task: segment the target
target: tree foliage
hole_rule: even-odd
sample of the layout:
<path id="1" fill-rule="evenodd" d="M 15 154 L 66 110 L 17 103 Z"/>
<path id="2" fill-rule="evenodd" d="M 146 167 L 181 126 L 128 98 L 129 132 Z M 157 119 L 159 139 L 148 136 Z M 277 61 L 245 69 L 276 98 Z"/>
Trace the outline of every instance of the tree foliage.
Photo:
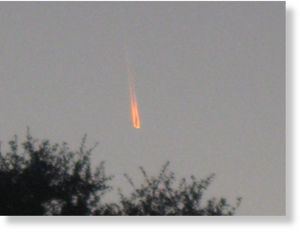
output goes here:
<path id="1" fill-rule="evenodd" d="M 109 183 L 111 176 L 106 176 L 103 161 L 97 168 L 92 168 L 90 159 L 93 149 L 85 149 L 85 136 L 78 151 L 71 151 L 66 143 L 51 145 L 48 140 L 39 142 L 28 133 L 26 139 L 20 148 L 16 137 L 9 142 L 10 151 L 3 153 L 0 149 L 0 215 L 7 215 L 233 215 L 240 203 L 239 197 L 235 206 L 229 205 L 224 197 L 220 199 L 212 198 L 203 204 L 203 194 L 213 179 L 215 175 L 199 180 L 192 175 L 188 180 L 183 177 L 180 181 L 176 181 L 174 173 L 168 170 L 168 162 L 162 168 L 158 176 L 150 178 L 142 166 L 140 169 L 145 181 L 140 186 L 136 187 L 132 179 L 127 175 L 124 175 L 133 188 L 132 192 L 126 195 L 120 190 L 120 201 L 110 204 L 101 202 L 101 197 L 112 189 Z"/>
<path id="2" fill-rule="evenodd" d="M 85 149 L 85 137 L 78 152 L 70 151 L 66 143 L 50 145 L 49 141 L 45 140 L 38 144 L 28 132 L 26 140 L 22 145 L 22 151 L 20 151 L 16 137 L 9 143 L 10 147 L 10 151 L 5 154 L 0 151 L 0 215 L 45 215 L 49 214 L 58 215 L 91 215 L 98 205 L 100 196 L 110 189 L 106 182 L 112 178 L 105 175 L 103 163 L 98 166 L 96 171 L 92 172 L 90 160 L 92 149 Z"/>
<path id="3" fill-rule="evenodd" d="M 210 199 L 205 205 L 202 205 L 202 200 L 203 194 L 213 179 L 215 175 L 213 174 L 206 178 L 198 181 L 195 176 L 191 176 L 189 180 L 183 178 L 178 182 L 176 181 L 174 173 L 168 170 L 169 162 L 167 162 L 161 170 L 158 176 L 154 177 L 149 177 L 145 170 L 141 166 L 140 169 L 144 178 L 144 183 L 137 188 L 130 177 L 125 176 L 133 187 L 133 191 L 129 197 L 125 197 L 123 193 L 120 193 L 121 199 L 121 214 L 128 215 L 233 215 L 241 200 L 238 197 L 236 206 L 232 206 L 227 203 L 226 199 L 222 198 L 218 200 L 214 198 Z"/>

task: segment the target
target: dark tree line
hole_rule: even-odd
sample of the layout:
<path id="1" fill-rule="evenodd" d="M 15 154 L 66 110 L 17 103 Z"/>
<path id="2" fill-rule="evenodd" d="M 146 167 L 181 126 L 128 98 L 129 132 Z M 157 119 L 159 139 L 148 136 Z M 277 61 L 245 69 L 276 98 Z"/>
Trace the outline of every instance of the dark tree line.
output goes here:
<path id="1" fill-rule="evenodd" d="M 10 151 L 3 153 L 0 149 L 0 215 L 233 215 L 240 203 L 239 197 L 235 206 L 231 206 L 224 198 L 218 199 L 212 198 L 206 202 L 202 202 L 203 194 L 213 179 L 215 175 L 199 180 L 192 176 L 189 180 L 183 179 L 176 181 L 174 173 L 168 170 L 168 163 L 164 165 L 158 176 L 149 177 L 144 169 L 140 168 L 144 178 L 144 184 L 136 186 L 131 178 L 125 175 L 133 190 L 129 195 L 119 192 L 120 198 L 119 202 L 109 204 L 101 201 L 102 196 L 112 190 L 110 183 L 112 177 L 105 174 L 104 163 L 100 163 L 96 169 L 91 167 L 90 159 L 93 149 L 85 149 L 85 136 L 78 151 L 71 151 L 66 143 L 51 145 L 48 140 L 39 142 L 28 133 L 25 141 L 20 146 L 16 137 L 9 142 Z"/>

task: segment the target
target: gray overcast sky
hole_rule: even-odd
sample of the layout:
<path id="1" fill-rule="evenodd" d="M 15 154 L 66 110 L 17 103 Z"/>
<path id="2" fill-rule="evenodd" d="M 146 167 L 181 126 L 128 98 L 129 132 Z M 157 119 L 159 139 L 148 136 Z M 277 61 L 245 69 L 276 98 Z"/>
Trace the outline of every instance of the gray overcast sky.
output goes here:
<path id="1" fill-rule="evenodd" d="M 126 172 L 140 179 L 137 168 L 141 165 L 154 175 L 167 160 L 171 160 L 171 168 L 179 176 L 195 175 L 203 178 L 214 172 L 217 176 L 207 193 L 208 196 L 222 196 L 232 199 L 241 195 L 243 199 L 238 215 L 281 215 L 285 213 L 285 9 L 284 2 L 213 2 L 126 3 L 122 2 L 106 3 L 95 2 L 83 3 L 11 3 L 0 2 L 0 140 L 6 142 L 15 134 L 23 136 L 28 125 L 35 137 L 68 142 L 73 148 L 78 147 L 84 133 L 88 134 L 90 145 L 98 140 L 99 144 L 94 153 L 93 162 L 106 161 L 108 173 L 116 174 L 115 183 L 124 184 L 122 174 Z M 142 123 L 141 130 L 134 130 L 130 120 L 128 84 L 123 46 L 127 47 L 135 77 L 135 82 Z"/>

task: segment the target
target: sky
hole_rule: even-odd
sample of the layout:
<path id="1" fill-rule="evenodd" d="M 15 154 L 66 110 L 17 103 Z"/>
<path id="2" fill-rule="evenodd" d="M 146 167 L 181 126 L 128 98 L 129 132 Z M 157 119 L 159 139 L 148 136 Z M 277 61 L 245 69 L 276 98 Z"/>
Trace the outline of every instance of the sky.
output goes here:
<path id="1" fill-rule="evenodd" d="M 51 2 L 14 2 L 0 2 L 0 140 L 5 144 L 16 134 L 22 139 L 29 126 L 33 137 L 49 139 L 53 142 L 68 142 L 71 148 L 78 148 L 84 134 L 88 134 L 88 145 L 99 143 L 93 154 L 92 161 L 95 166 L 101 161 L 105 161 L 108 174 L 114 174 L 114 185 L 129 188 L 122 174 L 127 173 L 138 182 L 143 179 L 137 167 L 142 166 L 152 175 L 156 175 L 166 161 L 170 161 L 170 169 L 174 171 L 177 177 L 187 177 L 192 174 L 202 179 L 214 172 L 217 176 L 206 193 L 206 197 L 227 197 L 233 204 L 236 197 L 244 198 L 236 215 L 285 215 L 285 2 L 108 2 Z M 128 79 L 126 68 L 125 47 L 128 53 L 135 82 L 135 87 L 141 120 L 141 129 L 134 129 L 131 122 Z"/>

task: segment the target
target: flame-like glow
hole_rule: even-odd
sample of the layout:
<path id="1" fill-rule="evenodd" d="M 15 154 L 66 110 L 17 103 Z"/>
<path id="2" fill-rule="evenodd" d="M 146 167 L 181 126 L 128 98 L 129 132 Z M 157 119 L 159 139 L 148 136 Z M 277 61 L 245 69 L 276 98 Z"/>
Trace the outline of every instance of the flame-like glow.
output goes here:
<path id="1" fill-rule="evenodd" d="M 131 115 L 132 119 L 133 127 L 137 129 L 141 128 L 141 122 L 138 107 L 137 97 L 136 96 L 134 82 L 134 77 L 132 72 L 127 52 L 126 53 L 126 65 L 127 69 L 129 86 L 130 96 Z"/>

